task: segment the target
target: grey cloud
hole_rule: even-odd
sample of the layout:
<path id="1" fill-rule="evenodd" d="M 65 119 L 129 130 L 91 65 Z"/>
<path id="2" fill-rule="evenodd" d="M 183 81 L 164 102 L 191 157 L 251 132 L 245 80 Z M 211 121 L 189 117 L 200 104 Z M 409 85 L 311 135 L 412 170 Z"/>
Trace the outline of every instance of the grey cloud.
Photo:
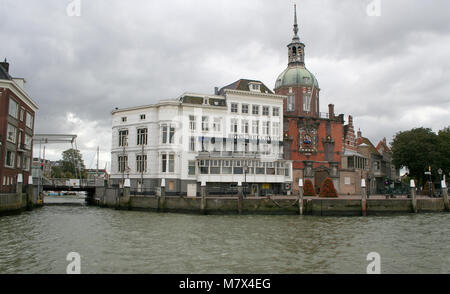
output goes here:
<path id="1" fill-rule="evenodd" d="M 262 80 L 272 88 L 278 75 L 287 65 L 287 45 L 292 37 L 292 1 L 210 1 L 131 1 L 82 0 L 82 16 L 68 17 L 65 10 L 70 1 L 52 0 L 41 1 L 3 0 L 0 4 L 0 38 L 9 41 L 2 45 L 2 54 L 10 60 L 12 74 L 26 78 L 28 91 L 40 105 L 36 126 L 38 132 L 70 133 L 74 130 L 70 123 L 66 123 L 66 112 L 72 112 L 87 125 L 106 131 L 110 126 L 110 112 L 113 108 L 153 103 L 161 99 L 174 98 L 186 91 L 212 93 L 213 87 L 228 84 L 239 78 L 253 78 Z M 322 89 L 321 110 L 326 111 L 327 103 L 334 103 L 338 113 L 352 114 L 364 133 L 375 142 L 383 137 L 391 138 L 399 129 L 409 129 L 405 116 L 430 104 L 448 110 L 449 88 L 447 80 L 450 66 L 446 53 L 450 44 L 449 2 L 444 0 L 422 1 L 382 1 L 381 17 L 367 17 L 366 6 L 370 1 L 350 0 L 309 0 L 297 3 L 301 38 L 306 45 L 307 66 L 317 77 Z M 446 124 L 430 115 L 429 127 L 437 128 Z M 92 149 L 87 142 L 78 142 L 81 148 Z"/>

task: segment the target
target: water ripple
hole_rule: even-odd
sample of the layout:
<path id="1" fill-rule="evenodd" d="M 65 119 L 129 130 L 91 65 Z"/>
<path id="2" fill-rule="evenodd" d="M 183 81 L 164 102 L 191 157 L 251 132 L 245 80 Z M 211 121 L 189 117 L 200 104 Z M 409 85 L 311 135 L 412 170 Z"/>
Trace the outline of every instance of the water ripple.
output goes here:
<path id="1" fill-rule="evenodd" d="M 120 211 L 93 207 L 49 206 L 15 216 L 0 217 L 0 273 L 64 273 L 67 265 L 66 256 L 71 251 L 80 252 L 83 273 L 283 273 L 365 273 L 367 265 L 366 255 L 373 251 L 380 253 L 383 273 L 450 273 L 450 231 L 449 226 L 450 214 L 423 214 L 399 216 L 366 217 L 262 216 L 209 216 Z"/>

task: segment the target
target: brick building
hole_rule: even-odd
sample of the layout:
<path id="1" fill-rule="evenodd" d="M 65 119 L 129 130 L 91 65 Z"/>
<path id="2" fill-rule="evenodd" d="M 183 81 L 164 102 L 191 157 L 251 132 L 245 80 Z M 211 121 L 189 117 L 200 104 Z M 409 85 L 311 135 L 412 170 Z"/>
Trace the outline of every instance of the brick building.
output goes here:
<path id="1" fill-rule="evenodd" d="M 297 20 L 295 13 L 294 36 L 288 47 L 288 66 L 277 78 L 274 90 L 276 94 L 288 96 L 284 104 L 284 150 L 285 158 L 293 161 L 293 190 L 298 190 L 298 178 L 311 179 L 318 191 L 324 179 L 328 177 L 332 178 L 336 188 L 339 190 L 340 182 L 340 172 L 341 156 L 343 151 L 344 121 L 343 114 L 335 115 L 333 104 L 328 105 L 328 113 L 321 113 L 319 109 L 320 101 L 320 88 L 317 79 L 305 66 L 305 45 L 299 40 Z"/>
<path id="2" fill-rule="evenodd" d="M 0 192 L 14 191 L 18 173 L 23 175 L 24 184 L 28 184 L 28 176 L 31 175 L 32 153 L 33 146 L 32 142 L 34 131 L 34 124 L 35 114 L 39 107 L 28 95 L 24 90 L 24 86 L 26 81 L 22 78 L 12 78 L 9 72 L 9 64 L 6 60 L 0 63 Z"/>

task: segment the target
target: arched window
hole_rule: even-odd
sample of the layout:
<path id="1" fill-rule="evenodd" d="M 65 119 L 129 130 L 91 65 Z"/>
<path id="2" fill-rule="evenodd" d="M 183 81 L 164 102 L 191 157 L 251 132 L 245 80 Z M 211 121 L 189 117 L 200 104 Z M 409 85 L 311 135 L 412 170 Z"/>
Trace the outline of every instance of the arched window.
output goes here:
<path id="1" fill-rule="evenodd" d="M 292 51 L 293 55 L 296 55 L 297 53 L 297 49 L 294 45 L 294 47 L 292 47 Z"/>

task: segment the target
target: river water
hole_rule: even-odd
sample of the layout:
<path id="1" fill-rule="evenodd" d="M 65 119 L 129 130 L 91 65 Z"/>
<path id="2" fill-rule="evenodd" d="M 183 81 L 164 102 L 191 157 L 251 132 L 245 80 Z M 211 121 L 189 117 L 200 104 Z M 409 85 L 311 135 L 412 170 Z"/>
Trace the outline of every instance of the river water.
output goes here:
<path id="1" fill-rule="evenodd" d="M 81 256 L 81 273 L 175 273 L 179 274 L 206 273 L 240 274 L 251 273 L 259 274 L 284 273 L 288 274 L 309 273 L 365 273 L 369 263 L 366 259 L 369 252 L 378 252 L 381 257 L 381 273 L 450 273 L 450 213 L 442 213 L 395 216 L 341 217 L 232 215 L 212 216 L 126 211 L 86 206 L 51 205 L 13 216 L 0 217 L 0 273 L 65 273 L 68 263 L 65 258 L 69 252 L 78 252 Z"/>

